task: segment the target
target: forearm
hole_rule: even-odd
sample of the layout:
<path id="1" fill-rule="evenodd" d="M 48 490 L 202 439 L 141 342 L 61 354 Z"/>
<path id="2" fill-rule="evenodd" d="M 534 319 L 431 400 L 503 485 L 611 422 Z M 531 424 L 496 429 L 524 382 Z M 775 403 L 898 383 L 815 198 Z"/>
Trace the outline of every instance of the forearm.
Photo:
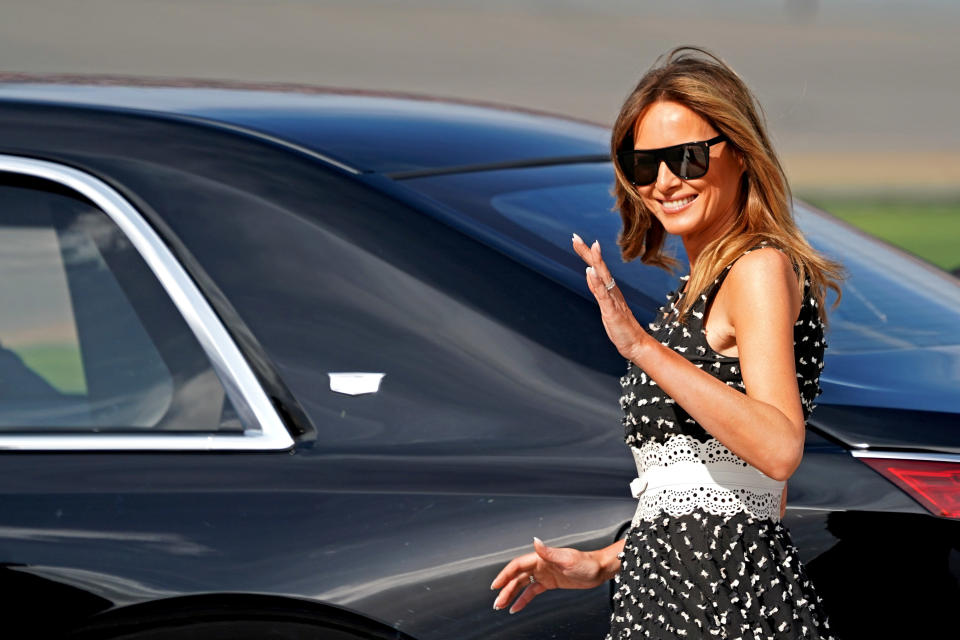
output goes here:
<path id="1" fill-rule="evenodd" d="M 772 478 L 786 480 L 799 463 L 803 445 L 803 429 L 773 405 L 754 399 L 734 388 L 693 364 L 682 355 L 652 339 L 644 339 L 630 352 L 630 359 L 648 375 L 699 424 L 725 446 L 746 461 Z"/>
<path id="2" fill-rule="evenodd" d="M 599 565 L 599 579 L 603 582 L 612 579 L 619 572 L 621 565 L 618 555 L 624 549 L 625 539 L 621 539 L 606 547 L 590 552 Z"/>
<path id="3" fill-rule="evenodd" d="M 781 497 L 780 518 L 783 519 L 786 510 L 787 490 L 787 483 L 785 483 L 783 487 Z"/>

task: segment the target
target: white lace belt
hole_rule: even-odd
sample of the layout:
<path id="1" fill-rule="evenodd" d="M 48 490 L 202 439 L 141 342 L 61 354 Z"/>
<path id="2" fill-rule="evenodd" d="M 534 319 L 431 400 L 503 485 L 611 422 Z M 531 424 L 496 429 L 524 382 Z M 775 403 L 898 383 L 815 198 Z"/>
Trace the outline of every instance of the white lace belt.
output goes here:
<path id="1" fill-rule="evenodd" d="M 651 520 L 664 513 L 675 516 L 691 513 L 696 507 L 712 514 L 729 516 L 744 511 L 758 518 L 780 521 L 780 501 L 784 482 L 772 479 L 758 469 L 746 463 L 713 438 L 702 442 L 688 436 L 674 435 L 664 443 L 648 442 L 639 447 L 631 447 L 637 464 L 639 477 L 633 480 L 630 485 L 632 495 L 639 500 L 633 524 L 637 525 L 642 520 Z"/>

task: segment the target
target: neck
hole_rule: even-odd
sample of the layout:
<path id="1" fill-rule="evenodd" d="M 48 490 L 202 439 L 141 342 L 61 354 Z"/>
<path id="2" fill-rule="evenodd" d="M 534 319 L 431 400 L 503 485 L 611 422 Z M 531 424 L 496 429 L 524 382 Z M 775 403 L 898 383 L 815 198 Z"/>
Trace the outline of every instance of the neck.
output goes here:
<path id="1" fill-rule="evenodd" d="M 730 213 L 716 221 L 712 227 L 697 233 L 682 236 L 682 240 L 689 262 L 691 275 L 702 250 L 707 245 L 717 239 L 728 235 L 733 229 L 736 217 L 732 208 Z"/>

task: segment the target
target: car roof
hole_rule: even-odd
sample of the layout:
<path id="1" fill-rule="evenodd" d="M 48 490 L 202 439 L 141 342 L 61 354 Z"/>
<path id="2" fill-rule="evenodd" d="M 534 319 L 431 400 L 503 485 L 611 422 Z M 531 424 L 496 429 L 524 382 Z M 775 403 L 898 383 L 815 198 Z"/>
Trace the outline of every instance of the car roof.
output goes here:
<path id="1" fill-rule="evenodd" d="M 489 104 L 406 94 L 337 89 L 310 86 L 187 81 L 163 83 L 129 78 L 106 78 L 94 76 L 39 76 L 0 74 L 0 102 L 51 104 L 197 118 L 237 128 L 262 133 L 305 147 L 356 171 L 408 175 L 420 175 L 498 166 L 527 165 L 580 160 L 599 161 L 609 159 L 609 129 L 597 124 L 534 111 Z"/>

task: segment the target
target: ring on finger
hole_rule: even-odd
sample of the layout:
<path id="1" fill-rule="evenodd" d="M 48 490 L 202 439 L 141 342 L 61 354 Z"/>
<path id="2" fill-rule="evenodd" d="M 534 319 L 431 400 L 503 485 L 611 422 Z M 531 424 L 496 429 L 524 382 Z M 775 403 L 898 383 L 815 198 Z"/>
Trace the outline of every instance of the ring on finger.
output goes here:
<path id="1" fill-rule="evenodd" d="M 531 573 L 528 577 L 528 579 L 530 584 L 535 584 L 537 581 L 534 575 L 532 574 Z"/>
<path id="2" fill-rule="evenodd" d="M 608 291 L 613 289 L 616 285 L 615 279 L 611 278 L 610 282 L 605 284 L 605 287 Z"/>

